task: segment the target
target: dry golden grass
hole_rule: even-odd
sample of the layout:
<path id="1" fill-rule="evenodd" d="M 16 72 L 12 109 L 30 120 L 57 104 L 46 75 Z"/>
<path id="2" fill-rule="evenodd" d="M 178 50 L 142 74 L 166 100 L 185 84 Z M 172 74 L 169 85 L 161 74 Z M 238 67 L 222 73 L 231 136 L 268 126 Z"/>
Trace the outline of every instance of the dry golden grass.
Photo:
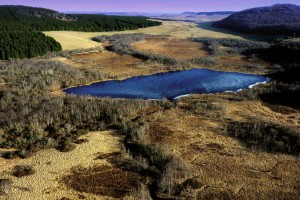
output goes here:
<path id="1" fill-rule="evenodd" d="M 86 32 L 65 31 L 64 31 L 51 31 L 47 32 L 43 32 L 48 36 L 53 37 L 54 39 L 60 43 L 64 51 L 65 50 L 84 49 L 93 48 L 101 46 L 102 45 L 97 42 L 95 42 L 90 39 L 91 38 L 98 35 L 99 34 Z"/>
<path id="2" fill-rule="evenodd" d="M 277 124 L 298 126 L 295 120 L 293 124 L 288 120 L 290 115 L 297 116 L 296 119 L 299 119 L 300 115 L 297 111 L 289 115 L 274 112 L 264 105 L 259 101 L 249 101 L 233 102 L 222 99 L 222 95 L 194 95 L 191 99 L 200 101 L 209 99 L 222 106 L 224 113 L 223 117 L 218 117 L 193 114 L 193 112 L 188 112 L 184 109 L 175 108 L 155 114 L 147 120 L 151 122 L 149 136 L 153 142 L 160 143 L 166 146 L 175 154 L 182 158 L 186 164 L 190 164 L 195 172 L 194 179 L 198 181 L 202 186 L 194 191 L 198 196 L 199 199 L 237 199 L 272 199 L 276 198 L 283 199 L 288 198 L 296 200 L 299 194 L 300 172 L 300 161 L 299 157 L 292 156 L 278 153 L 268 153 L 249 149 L 237 140 L 222 134 L 224 127 L 223 119 L 228 118 L 236 120 L 244 120 L 252 117 L 263 120 L 271 121 Z M 181 100 L 178 106 L 183 107 L 191 104 L 189 98 Z M 206 113 L 214 113 L 217 111 L 212 111 L 208 109 Z"/>
<path id="3" fill-rule="evenodd" d="M 90 69 L 91 68 L 98 69 L 104 72 L 113 76 L 119 75 L 121 71 L 124 76 L 128 76 L 136 74 L 139 74 L 141 70 L 137 69 L 135 66 L 141 65 L 145 65 L 147 63 L 143 60 L 129 55 L 120 55 L 112 52 L 104 51 L 103 52 L 84 54 L 73 55 L 74 60 L 80 63 L 88 63 Z"/>
<path id="4" fill-rule="evenodd" d="M 64 176 L 68 174 L 73 167 L 81 166 L 87 168 L 93 166 L 110 166 L 110 164 L 105 160 L 96 159 L 97 155 L 105 153 L 111 153 L 120 151 L 120 138 L 112 135 L 112 132 L 93 132 L 81 137 L 88 139 L 88 142 L 78 145 L 73 151 L 65 153 L 59 152 L 53 149 L 45 150 L 40 151 L 31 157 L 23 160 L 21 159 L 7 160 L 0 158 L 0 178 L 9 178 L 13 180 L 13 187 L 10 196 L 1 196 L 1 198 L 12 200 L 29 199 L 41 200 L 48 199 L 60 199 L 63 197 L 67 197 L 73 199 L 78 199 L 83 196 L 87 199 L 111 199 L 103 193 L 101 196 L 75 191 L 62 184 L 61 179 Z M 32 165 L 37 172 L 31 176 L 29 176 L 20 178 L 12 177 L 10 173 L 13 166 L 22 164 Z"/>
<path id="5" fill-rule="evenodd" d="M 101 44 L 91 41 L 91 38 L 96 36 L 103 35 L 109 35 L 131 33 L 141 33 L 157 35 L 169 35 L 182 38 L 195 37 L 205 37 L 228 38 L 243 38 L 241 34 L 235 34 L 220 32 L 217 30 L 209 30 L 205 28 L 199 28 L 196 23 L 175 21 L 163 21 L 163 25 L 154 27 L 144 28 L 136 30 L 126 31 L 104 32 L 86 32 L 64 31 L 53 31 L 43 32 L 47 35 L 52 37 L 59 42 L 62 46 L 63 50 L 69 50 L 85 48 L 91 48 L 99 46 Z"/>
<path id="6" fill-rule="evenodd" d="M 249 118 L 255 118 L 260 119 L 264 121 L 269 121 L 277 124 L 288 125 L 292 125 L 296 126 L 296 127 L 300 125 L 300 114 L 298 110 L 293 110 L 290 108 L 291 109 L 289 113 L 284 113 L 276 112 L 271 109 L 260 101 L 241 101 L 243 102 L 238 102 L 225 104 L 227 108 L 226 110 L 227 112 L 227 116 L 230 118 L 237 118 L 237 117 L 245 119 Z"/>
<path id="7" fill-rule="evenodd" d="M 257 61 L 259 60 L 251 61 L 247 60 L 244 56 L 238 55 L 229 55 L 225 56 L 219 56 L 215 57 L 215 60 L 218 64 L 209 68 L 222 71 L 237 72 L 247 73 L 254 74 L 262 74 L 260 75 L 268 74 L 271 70 L 272 72 L 272 67 L 270 63 L 263 61 Z"/>
<path id="8" fill-rule="evenodd" d="M 153 63 L 148 63 L 147 61 L 128 55 L 121 55 L 113 52 L 105 51 L 99 52 L 93 52 L 81 54 L 75 54 L 70 58 L 66 58 L 58 57 L 52 59 L 54 60 L 62 62 L 72 67 L 77 68 L 83 69 L 87 68 L 92 69 L 99 70 L 104 73 L 107 74 L 116 79 L 123 79 L 128 78 L 134 76 L 143 75 L 147 75 L 159 72 L 165 71 L 161 64 Z M 58 91 L 57 94 L 61 94 Z"/>

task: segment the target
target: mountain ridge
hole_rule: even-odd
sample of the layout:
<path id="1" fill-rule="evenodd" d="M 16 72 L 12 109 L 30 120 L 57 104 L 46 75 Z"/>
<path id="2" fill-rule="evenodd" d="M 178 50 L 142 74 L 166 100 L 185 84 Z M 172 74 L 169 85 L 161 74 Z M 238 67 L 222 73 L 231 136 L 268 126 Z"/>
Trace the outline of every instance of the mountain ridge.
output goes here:
<path id="1" fill-rule="evenodd" d="M 40 18 L 46 17 L 50 17 L 50 18 L 66 20 L 68 19 L 67 15 L 64 14 L 54 10 L 44 8 L 36 7 L 31 7 L 19 5 L 0 5 L 0 17 L 11 18 L 13 18 L 15 13 L 28 16 Z M 71 19 L 70 16 L 69 19 Z"/>
<path id="2" fill-rule="evenodd" d="M 184 12 L 180 14 L 187 15 L 229 15 L 235 13 L 235 11 L 215 11 L 211 12 Z"/>
<path id="3" fill-rule="evenodd" d="M 245 10 L 235 13 L 224 19 L 220 21 L 213 23 L 213 26 L 221 28 L 225 28 L 230 29 L 241 32 L 253 34 L 282 34 L 287 35 L 300 34 L 300 6 L 292 4 L 277 4 L 267 7 L 261 7 L 253 8 Z"/>

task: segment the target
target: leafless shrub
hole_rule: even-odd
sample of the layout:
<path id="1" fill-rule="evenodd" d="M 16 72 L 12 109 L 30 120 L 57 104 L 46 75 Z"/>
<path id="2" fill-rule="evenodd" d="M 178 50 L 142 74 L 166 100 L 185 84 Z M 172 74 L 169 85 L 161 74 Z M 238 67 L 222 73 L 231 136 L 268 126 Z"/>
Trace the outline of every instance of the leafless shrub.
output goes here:
<path id="1" fill-rule="evenodd" d="M 147 186 L 145 184 L 141 183 L 138 187 L 138 188 L 133 190 L 132 193 L 133 198 L 136 200 L 148 200 L 152 199 L 150 195 L 149 190 Z"/>
<path id="2" fill-rule="evenodd" d="M 296 129 L 291 127 L 278 125 L 266 122 L 253 119 L 248 120 L 250 121 L 242 122 L 238 122 L 232 121 L 228 122 L 226 127 L 224 129 L 224 133 L 241 141 L 248 147 L 252 149 L 258 150 L 262 150 L 270 152 L 278 152 L 290 154 L 295 155 L 299 155 L 300 151 L 300 140 L 299 131 Z"/>
<path id="3" fill-rule="evenodd" d="M 171 160 L 165 165 L 163 172 L 160 178 L 159 187 L 163 194 L 167 195 L 168 198 L 173 197 L 174 197 L 179 194 L 178 193 L 177 189 L 181 182 L 189 178 L 192 174 L 192 172 L 189 172 L 188 168 L 183 162 L 180 158 L 173 156 Z"/>
<path id="4" fill-rule="evenodd" d="M 69 140 L 74 141 L 81 135 L 94 130 L 104 130 L 108 125 L 119 123 L 119 124 L 126 123 L 134 113 L 150 104 L 155 105 L 161 104 L 158 102 L 150 102 L 139 100 L 99 99 L 92 97 L 80 97 L 72 95 L 61 97 L 55 97 L 48 94 L 51 90 L 89 82 L 101 79 L 106 76 L 99 72 L 87 69 L 83 70 L 73 69 L 66 65 L 57 62 L 47 61 L 25 60 L 23 61 L 12 61 L 7 65 L 0 65 L 0 74 L 10 86 L 7 90 L 1 91 L 0 100 L 0 125 L 1 129 L 0 140 L 0 147 L 10 148 L 11 147 L 18 148 L 30 152 L 34 149 L 53 147 L 66 147 L 71 145 L 62 145 L 64 141 Z M 19 155 L 14 153 L 10 153 L 5 156 L 9 158 Z M 25 157 L 27 156 L 26 152 L 20 152 L 20 156 Z"/>
<path id="5" fill-rule="evenodd" d="M 221 55 L 224 53 L 220 49 L 221 46 L 229 47 L 230 49 L 229 53 L 234 54 L 242 53 L 243 52 L 250 49 L 262 49 L 269 48 L 270 44 L 266 42 L 253 41 L 236 39 L 226 38 L 212 38 L 205 37 L 201 38 L 195 38 L 194 41 L 201 42 L 207 45 L 207 49 L 214 55 Z"/>
<path id="6" fill-rule="evenodd" d="M 62 57 L 71 58 L 72 55 L 77 54 L 88 52 L 99 52 L 103 51 L 103 49 L 100 45 L 99 47 L 91 48 L 76 49 L 72 50 L 67 50 L 55 52 L 49 52 L 44 55 L 39 57 L 40 58 L 44 59 L 48 59 L 58 57 Z"/>
<path id="7" fill-rule="evenodd" d="M 20 178 L 20 177 L 33 175 L 35 172 L 35 171 L 32 166 L 28 165 L 17 165 L 17 167 L 16 165 L 12 171 L 12 175 Z"/>
<path id="8" fill-rule="evenodd" d="M 12 180 L 8 179 L 0 179 L 0 196 L 3 195 L 9 195 L 11 190 L 12 182 Z"/>

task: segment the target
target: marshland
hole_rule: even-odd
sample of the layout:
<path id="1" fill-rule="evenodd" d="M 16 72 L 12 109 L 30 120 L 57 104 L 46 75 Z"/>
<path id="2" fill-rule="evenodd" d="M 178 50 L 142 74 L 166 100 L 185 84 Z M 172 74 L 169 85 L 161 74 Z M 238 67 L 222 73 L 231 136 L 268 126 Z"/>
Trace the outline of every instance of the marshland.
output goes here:
<path id="1" fill-rule="evenodd" d="M 251 38 L 236 32 L 230 33 L 217 28 L 209 30 L 202 29 L 195 22 L 167 21 L 155 19 L 155 23 L 146 28 L 122 31 L 93 32 L 55 31 L 45 32 L 61 44 L 62 50 L 26 59 L 0 60 L 0 198 L 9 199 L 213 199 L 298 199 L 300 191 L 300 166 L 299 154 L 300 150 L 299 73 L 299 58 L 300 44 L 295 40 L 286 37 L 267 39 L 255 35 Z M 88 94 L 82 96 L 64 93 L 69 89 L 114 81 L 119 82 L 137 77 L 155 76 L 186 72 L 194 72 L 199 70 L 217 71 L 222 74 L 237 74 L 264 78 L 246 85 L 242 91 L 237 89 L 230 92 L 217 91 L 212 94 L 201 92 L 192 92 L 187 96 L 178 99 L 168 98 L 127 98 L 96 97 Z M 268 82 L 248 88 L 252 84 L 265 81 L 268 76 Z M 224 77 L 220 76 L 221 80 L 219 84 L 226 84 Z M 175 87 L 187 87 L 183 83 Z M 147 94 L 147 86 L 141 90 Z M 157 80 L 150 80 L 154 84 L 158 84 Z M 162 79 L 161 86 L 168 81 Z M 176 84 L 176 75 L 173 80 Z"/>

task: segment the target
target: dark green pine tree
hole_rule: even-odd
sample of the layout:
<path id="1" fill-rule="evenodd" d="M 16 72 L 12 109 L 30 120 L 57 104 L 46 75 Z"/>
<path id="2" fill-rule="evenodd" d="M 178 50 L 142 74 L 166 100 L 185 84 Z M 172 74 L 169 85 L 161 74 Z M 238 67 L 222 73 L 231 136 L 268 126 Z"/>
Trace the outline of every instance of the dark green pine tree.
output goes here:
<path id="1" fill-rule="evenodd" d="M 129 30 L 151 26 L 161 25 L 161 22 L 150 21 L 143 17 L 127 17 L 115 16 L 93 15 L 63 15 L 51 10 L 21 6 L 0 6 L 0 59 L 21 58 L 30 58 L 47 53 L 49 51 L 59 51 L 62 49 L 60 44 L 52 38 L 47 36 L 39 31 L 67 30 L 80 31 L 98 32 L 107 31 L 114 31 Z M 66 18 L 65 20 L 57 19 L 58 14 Z"/>

